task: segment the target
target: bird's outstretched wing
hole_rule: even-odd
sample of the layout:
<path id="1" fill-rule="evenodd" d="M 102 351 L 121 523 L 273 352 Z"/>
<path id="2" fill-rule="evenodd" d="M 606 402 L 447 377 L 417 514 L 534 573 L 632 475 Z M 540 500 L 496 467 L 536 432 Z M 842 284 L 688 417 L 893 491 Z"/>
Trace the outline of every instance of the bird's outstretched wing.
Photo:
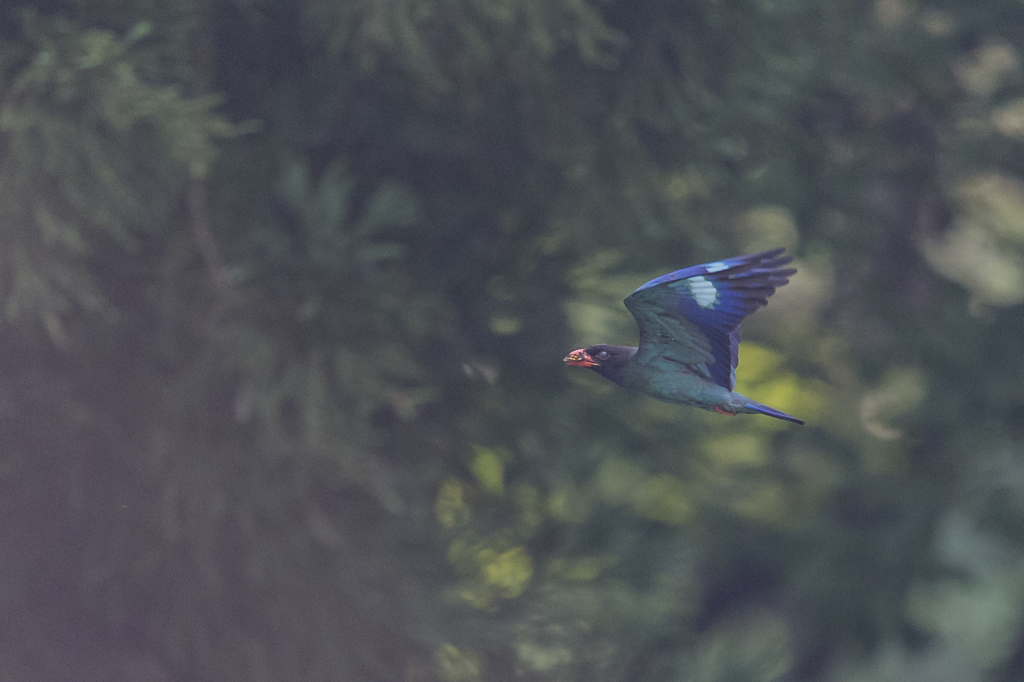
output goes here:
<path id="1" fill-rule="evenodd" d="M 734 386 L 734 370 L 738 363 L 739 325 L 746 316 L 767 303 L 767 299 L 795 273 L 796 269 L 783 269 L 793 258 L 781 255 L 785 248 L 771 250 L 699 265 L 675 271 L 647 282 L 625 299 L 625 304 L 637 321 L 641 338 L 636 360 L 642 364 L 651 361 L 667 361 L 689 366 L 695 371 L 706 374 L 713 382 L 731 391 Z"/>

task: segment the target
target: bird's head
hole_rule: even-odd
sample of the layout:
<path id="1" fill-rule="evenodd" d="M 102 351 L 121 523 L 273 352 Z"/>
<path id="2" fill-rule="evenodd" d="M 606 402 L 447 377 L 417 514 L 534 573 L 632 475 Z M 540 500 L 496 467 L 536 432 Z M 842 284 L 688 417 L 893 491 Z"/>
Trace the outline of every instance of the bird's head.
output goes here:
<path id="1" fill-rule="evenodd" d="M 568 366 L 576 366 L 588 368 L 618 384 L 622 384 L 623 374 L 629 359 L 637 351 L 635 347 L 605 345 L 602 344 L 572 351 L 562 361 Z"/>

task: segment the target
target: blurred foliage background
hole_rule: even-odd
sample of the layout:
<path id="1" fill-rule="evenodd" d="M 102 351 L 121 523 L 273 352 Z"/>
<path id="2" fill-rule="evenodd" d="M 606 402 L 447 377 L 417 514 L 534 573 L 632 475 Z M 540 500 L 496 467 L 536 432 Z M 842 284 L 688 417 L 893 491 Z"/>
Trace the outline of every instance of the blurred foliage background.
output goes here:
<path id="1" fill-rule="evenodd" d="M 1007 682 L 1024 679 L 1024 74 L 1024 5 L 1015 0 L 828 2 L 803 0 L 51 0 L 0 4 L 0 606 L 0 680 L 664 681 Z M 559 362 L 568 350 L 599 341 L 633 343 L 635 328 L 620 300 L 647 279 L 682 266 L 787 245 L 800 271 L 744 328 L 738 390 L 809 421 L 804 428 L 756 417 L 725 418 L 632 395 Z"/>

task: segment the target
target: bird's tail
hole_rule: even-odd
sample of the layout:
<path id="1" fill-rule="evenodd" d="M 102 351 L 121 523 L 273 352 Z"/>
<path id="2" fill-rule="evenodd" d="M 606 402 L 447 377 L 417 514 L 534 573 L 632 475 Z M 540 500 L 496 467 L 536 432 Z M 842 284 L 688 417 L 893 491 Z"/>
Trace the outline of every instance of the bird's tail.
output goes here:
<path id="1" fill-rule="evenodd" d="M 749 412 L 763 414 L 768 416 L 802 425 L 806 422 L 805 421 L 763 404 L 751 400 L 744 406 Z"/>

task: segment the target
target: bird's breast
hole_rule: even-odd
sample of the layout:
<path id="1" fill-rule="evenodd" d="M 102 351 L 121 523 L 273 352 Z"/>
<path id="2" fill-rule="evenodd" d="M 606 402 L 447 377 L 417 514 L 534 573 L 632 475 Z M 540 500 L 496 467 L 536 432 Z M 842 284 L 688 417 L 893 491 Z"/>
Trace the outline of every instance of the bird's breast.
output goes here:
<path id="1" fill-rule="evenodd" d="M 655 360 L 632 368 L 622 385 L 627 388 L 666 402 L 683 405 L 693 405 L 709 409 L 717 405 L 729 404 L 731 392 L 711 381 L 705 367 L 685 365 L 665 360 Z"/>

